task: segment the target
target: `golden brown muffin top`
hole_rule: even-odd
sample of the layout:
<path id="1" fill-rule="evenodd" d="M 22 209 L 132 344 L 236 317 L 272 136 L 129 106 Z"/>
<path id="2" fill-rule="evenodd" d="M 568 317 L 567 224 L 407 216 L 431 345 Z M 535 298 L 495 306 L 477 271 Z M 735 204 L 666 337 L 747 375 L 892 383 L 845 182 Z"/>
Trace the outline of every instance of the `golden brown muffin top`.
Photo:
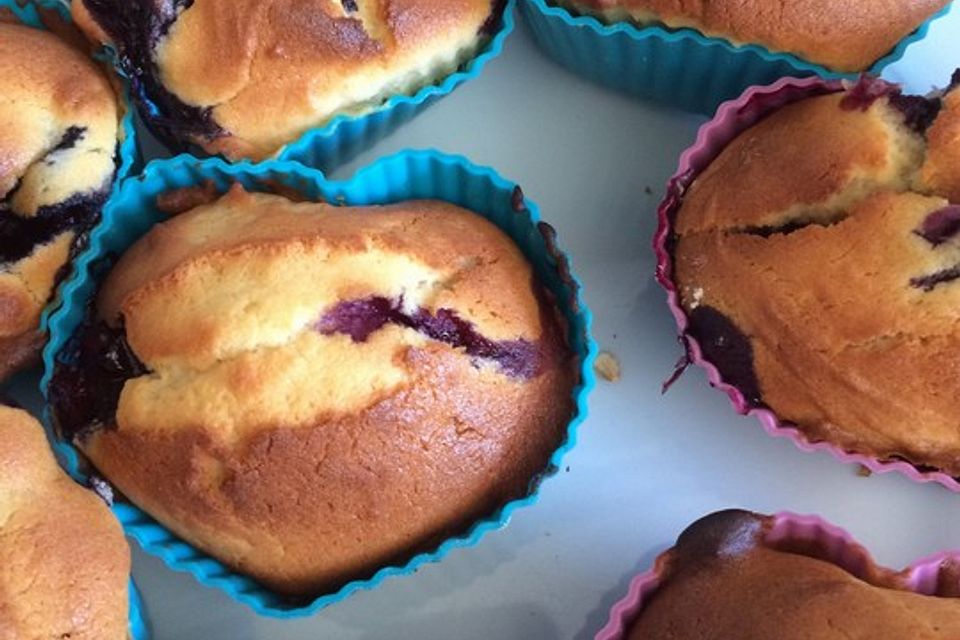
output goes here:
<path id="1" fill-rule="evenodd" d="M 707 516 L 687 529 L 679 538 L 676 546 L 657 560 L 662 577 L 661 585 L 641 612 L 628 636 L 629 640 L 841 640 L 951 640 L 960 636 L 960 601 L 956 597 L 960 574 L 953 568 L 953 585 L 942 585 L 937 597 L 910 592 L 906 575 L 876 566 L 866 555 L 860 578 L 827 559 L 829 550 L 818 548 L 817 544 L 792 541 L 773 543 L 765 539 L 773 519 L 741 511 L 726 511 Z"/>
<path id="2" fill-rule="evenodd" d="M 0 15 L 0 221 L 0 348 L 0 380 L 37 359 L 43 338 L 38 332 L 39 318 L 52 293 L 58 273 L 68 260 L 77 230 L 89 226 L 96 217 L 114 176 L 119 114 L 118 100 L 105 74 L 85 54 L 54 33 L 8 22 Z"/>
<path id="3" fill-rule="evenodd" d="M 942 101 L 903 97 L 884 84 L 865 82 L 846 92 L 810 98 L 783 107 L 734 139 L 691 185 L 676 219 L 675 276 L 693 333 L 726 380 L 742 388 L 749 404 L 770 406 L 783 421 L 798 425 L 809 437 L 882 458 L 903 457 L 914 463 L 960 473 L 960 394 L 953 374 L 960 351 L 960 329 L 956 311 L 960 302 L 960 236 L 960 209 L 950 203 L 959 183 L 953 181 L 953 148 L 943 142 L 958 120 L 955 93 Z"/>
<path id="4" fill-rule="evenodd" d="M 774 51 L 793 53 L 807 60 L 841 72 L 865 71 L 887 54 L 904 38 L 948 4 L 950 0 L 862 0 L 855 2 L 838 2 L 831 0 L 560 0 L 582 11 L 598 12 L 612 20 L 631 19 L 644 23 L 660 22 L 672 28 L 693 28 L 709 36 L 725 38 L 737 44 L 758 44 Z"/>
<path id="5" fill-rule="evenodd" d="M 130 553 L 120 525 L 99 497 L 77 485 L 60 469 L 50 449 L 41 426 L 23 411 L 0 405 L 0 638 L 22 640 L 46 640 L 50 638 L 69 638 L 77 640 L 125 640 L 128 636 L 128 584 L 130 568 Z"/>
<path id="6" fill-rule="evenodd" d="M 225 438 L 259 428 L 316 424 L 321 417 L 362 410 L 406 385 L 410 374 L 400 365 L 402 352 L 429 339 L 423 332 L 392 319 L 378 326 L 376 316 L 428 314 L 435 318 L 449 308 L 486 340 L 535 342 L 541 336 L 540 307 L 531 290 L 531 267 L 508 237 L 480 216 L 434 200 L 375 207 L 344 208 L 320 203 L 296 203 L 279 196 L 246 192 L 236 185 L 226 196 L 156 226 L 124 254 L 101 289 L 98 311 L 111 323 L 122 317 L 129 345 L 152 374 L 128 382 L 121 395 L 117 418 L 120 425 L 145 429 L 186 428 L 203 424 Z M 370 318 L 371 328 L 326 330 L 337 325 L 339 313 L 348 325 L 355 317 Z"/>
<path id="7" fill-rule="evenodd" d="M 34 216 L 39 208 L 58 204 L 75 195 L 99 190 L 109 184 L 113 175 L 119 116 L 117 98 L 107 78 L 91 59 L 50 32 L 25 26 L 0 22 L 0 76 L 3 80 L 0 102 L 0 200 L 6 200 L 6 206 L 19 216 Z"/>
<path id="8" fill-rule="evenodd" d="M 121 24 L 86 0 L 72 2 L 77 23 L 93 38 L 113 41 L 122 48 L 150 48 L 149 57 L 155 62 L 163 87 L 186 105 L 212 110 L 212 118 L 222 130 L 211 139 L 194 139 L 212 153 L 223 153 L 231 157 L 265 158 L 310 128 L 320 126 L 337 114 L 362 112 L 375 107 L 392 94 L 408 92 L 454 70 L 476 47 L 495 4 L 488 0 L 218 0 L 196 0 L 178 14 L 167 17 L 136 15 Z M 144 21 L 157 20 L 162 34 L 148 41 L 131 42 L 131 31 L 145 28 Z M 124 0 L 104 3 L 114 13 L 128 12 Z"/>

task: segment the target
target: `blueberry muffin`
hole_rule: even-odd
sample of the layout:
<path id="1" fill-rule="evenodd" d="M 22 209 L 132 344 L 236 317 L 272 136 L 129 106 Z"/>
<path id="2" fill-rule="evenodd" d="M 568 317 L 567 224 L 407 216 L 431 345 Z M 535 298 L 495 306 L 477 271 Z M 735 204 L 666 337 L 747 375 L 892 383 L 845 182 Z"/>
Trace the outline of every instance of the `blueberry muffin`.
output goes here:
<path id="1" fill-rule="evenodd" d="M 13 372 L 36 361 L 45 337 L 39 332 L 39 319 L 69 258 L 98 216 L 114 179 L 120 110 L 117 97 L 107 77 L 86 55 L 49 32 L 3 21 L 0 15 L 0 181 L 0 382 Z"/>
<path id="2" fill-rule="evenodd" d="M 231 158 L 266 158 L 311 128 L 320 127 L 339 114 L 362 114 L 377 108 L 393 95 L 410 94 L 448 75 L 477 53 L 501 20 L 504 2 L 485 0 L 180 0 L 165 0 L 149 3 L 124 0 L 72 0 L 75 19 L 91 38 L 117 48 L 120 63 L 134 84 L 144 119 L 169 144 L 188 142 Z"/>
<path id="3" fill-rule="evenodd" d="M 91 321 L 75 338 L 52 381 L 51 398 L 60 433 L 76 442 L 96 467 L 130 499 L 184 539 L 284 595 L 313 595 L 425 550 L 527 491 L 563 439 L 571 414 L 576 367 L 561 318 L 521 252 L 504 233 L 480 216 L 440 201 L 420 201 L 356 208 L 295 201 L 279 195 L 247 192 L 235 185 L 226 195 L 192 208 L 153 228 L 122 255 L 101 286 Z"/>
<path id="4" fill-rule="evenodd" d="M 679 0 L 556 0 L 558 4 L 577 13 L 594 15 L 607 22 L 630 21 L 643 25 L 662 24 L 669 28 L 692 28 L 707 36 L 722 38 L 737 45 L 756 44 L 773 51 L 794 54 L 803 59 L 839 72 L 860 72 L 868 69 L 923 23 L 948 4 L 950 0 L 875 0 L 840 3 L 830 0 L 803 0 L 790 2 L 761 0 L 719 0 L 711 2 L 683 2 Z"/>
<path id="5" fill-rule="evenodd" d="M 898 88 L 878 80 L 864 80 L 847 90 L 811 97 L 779 109 L 734 139 L 697 178 L 683 197 L 673 228 L 674 279 L 689 320 L 688 333 L 698 341 L 706 359 L 716 365 L 725 381 L 739 388 L 750 406 L 771 408 L 783 422 L 795 424 L 808 438 L 883 459 L 905 459 L 919 467 L 932 467 L 960 476 L 960 387 L 955 376 L 960 360 L 960 200 L 960 171 L 957 162 L 960 91 L 929 98 L 902 95 Z"/>
<path id="6" fill-rule="evenodd" d="M 657 559 L 661 585 L 639 615 L 626 639 L 633 640 L 768 640 L 774 638 L 781 640 L 951 640 L 960 636 L 960 572 L 943 569 L 933 596 L 914 593 L 909 587 L 906 573 L 897 573 L 875 565 L 863 551 L 863 567 L 856 576 L 829 559 L 830 550 L 813 541 L 768 542 L 767 535 L 774 519 L 740 511 L 726 511 L 707 516 L 687 529 L 678 540 L 676 546 Z"/>
<path id="7" fill-rule="evenodd" d="M 41 426 L 24 411 L 0 405 L 0 638 L 14 640 L 42 640 L 68 638 L 72 640 L 125 640 L 128 636 L 130 554 L 120 524 L 98 496 L 74 483 L 59 467 L 50 449 Z"/>

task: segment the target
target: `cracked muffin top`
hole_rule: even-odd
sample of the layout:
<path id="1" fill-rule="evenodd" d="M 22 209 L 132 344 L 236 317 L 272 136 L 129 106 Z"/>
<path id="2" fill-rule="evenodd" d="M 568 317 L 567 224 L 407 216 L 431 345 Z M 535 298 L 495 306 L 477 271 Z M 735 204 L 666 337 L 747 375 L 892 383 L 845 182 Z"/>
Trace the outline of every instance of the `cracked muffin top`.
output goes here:
<path id="1" fill-rule="evenodd" d="M 101 472 L 128 497 L 187 540 L 281 593 L 315 594 L 422 550 L 522 494 L 562 441 L 571 415 L 575 366 L 561 318 L 521 252 L 503 232 L 482 217 L 444 202 L 424 201 L 354 208 L 293 200 L 234 188 L 157 226 L 125 252 L 99 290 L 95 318 L 79 336 L 75 364 L 59 366 L 50 389 L 60 431 L 75 440 Z"/>
<path id="2" fill-rule="evenodd" d="M 73 640 L 127 640 L 128 634 L 130 552 L 119 523 L 98 496 L 73 482 L 59 467 L 49 447 L 41 425 L 23 411 L 0 405 L 0 639 L 47 640 L 51 638 L 69 638 Z"/>
<path id="3" fill-rule="evenodd" d="M 723 511 L 708 516 L 690 526 L 678 539 L 676 546 L 658 558 L 657 569 L 661 576 L 660 586 L 638 616 L 627 640 L 767 640 L 774 638 L 781 640 L 944 640 L 960 637 L 960 599 L 956 598 L 959 574 L 955 565 L 943 565 L 940 582 L 931 596 L 912 592 L 906 572 L 898 573 L 875 564 L 864 549 L 860 548 L 857 576 L 830 559 L 831 550 L 812 541 L 790 540 L 773 541 L 769 535 L 774 518 L 741 511 Z"/>
<path id="4" fill-rule="evenodd" d="M 689 333 L 699 341 L 705 358 L 717 366 L 724 380 L 740 389 L 749 405 L 770 407 L 782 421 L 797 425 L 808 437 L 883 459 L 902 458 L 920 467 L 932 467 L 960 476 L 960 389 L 956 383 L 960 356 L 960 200 L 960 90 L 929 99 L 902 95 L 897 88 L 878 80 L 865 80 L 845 91 L 808 98 L 781 108 L 735 138 L 691 184 L 674 221 L 674 278 L 689 321 Z"/>
<path id="5" fill-rule="evenodd" d="M 132 77 L 145 120 L 169 142 L 192 142 L 213 154 L 260 159 L 270 156 L 311 128 L 322 126 L 338 114 L 362 114 L 376 108 L 392 95 L 410 94 L 453 72 L 459 65 L 474 56 L 502 15 L 503 3 L 489 0 L 168 0 L 132 3 L 128 0 L 72 0 L 76 21 L 93 39 L 113 45 L 119 51 L 121 67 Z"/>
<path id="6" fill-rule="evenodd" d="M 78 239 L 96 221 L 114 176 L 120 109 L 116 95 L 105 74 L 87 56 L 48 31 L 3 21 L 0 15 L 0 380 L 35 359 L 44 340 L 38 330 L 40 314 L 51 296 L 56 281 Z"/>
<path id="7" fill-rule="evenodd" d="M 875 0 L 852 2 L 836 2 L 832 0 L 720 0 L 693 2 L 678 0 L 556 0 L 560 4 L 580 13 L 595 14 L 610 22 L 628 20 L 644 25 L 660 23 L 670 28 L 692 28 L 708 36 L 723 38 L 737 45 L 757 44 L 773 51 L 789 53 L 840 72 L 865 71 L 895 48 L 898 43 L 948 4 L 950 0 Z"/>

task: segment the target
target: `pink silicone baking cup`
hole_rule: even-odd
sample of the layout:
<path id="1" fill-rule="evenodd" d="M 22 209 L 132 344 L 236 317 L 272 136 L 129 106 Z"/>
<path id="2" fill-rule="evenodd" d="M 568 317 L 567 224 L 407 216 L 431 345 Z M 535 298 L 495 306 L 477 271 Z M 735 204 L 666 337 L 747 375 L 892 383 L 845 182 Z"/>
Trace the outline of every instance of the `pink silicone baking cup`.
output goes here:
<path id="1" fill-rule="evenodd" d="M 960 563 L 960 550 L 939 553 L 918 561 L 899 572 L 877 565 L 868 551 L 846 531 L 816 516 L 806 516 L 782 511 L 772 517 L 772 523 L 765 536 L 765 541 L 772 543 L 815 543 L 819 551 L 816 557 L 828 561 L 861 578 L 877 572 L 894 574 L 897 583 L 904 589 L 918 594 L 929 595 L 960 589 L 960 582 L 956 577 L 956 569 Z M 666 564 L 658 558 L 653 569 L 634 578 L 625 597 L 612 606 L 607 624 L 595 635 L 595 640 L 624 640 L 632 625 L 661 584 Z"/>
<path id="2" fill-rule="evenodd" d="M 774 412 L 766 408 L 751 407 L 740 390 L 724 381 L 717 367 L 705 358 L 696 339 L 688 333 L 688 318 L 680 304 L 677 288 L 672 278 L 673 266 L 668 244 L 672 231 L 672 221 L 682 201 L 686 190 L 695 179 L 735 137 L 774 111 L 790 103 L 810 97 L 841 91 L 845 87 L 843 81 L 828 81 L 817 78 L 784 78 L 771 85 L 749 89 L 739 99 L 721 104 L 713 120 L 700 127 L 695 145 L 686 150 L 681 156 L 678 170 L 668 182 L 666 196 L 658 209 L 658 227 L 653 243 L 657 258 L 656 279 L 666 289 L 669 306 L 677 323 L 681 341 L 686 348 L 686 358 L 677 368 L 693 363 L 705 369 L 711 386 L 726 392 L 738 414 L 756 416 L 770 436 L 787 438 L 805 452 L 824 451 L 843 463 L 860 465 L 876 473 L 898 472 L 919 483 L 938 483 L 955 492 L 960 492 L 960 482 L 946 473 L 933 470 L 922 470 L 905 461 L 880 459 L 876 457 L 849 451 L 823 441 L 812 441 L 795 426 L 780 420 Z"/>

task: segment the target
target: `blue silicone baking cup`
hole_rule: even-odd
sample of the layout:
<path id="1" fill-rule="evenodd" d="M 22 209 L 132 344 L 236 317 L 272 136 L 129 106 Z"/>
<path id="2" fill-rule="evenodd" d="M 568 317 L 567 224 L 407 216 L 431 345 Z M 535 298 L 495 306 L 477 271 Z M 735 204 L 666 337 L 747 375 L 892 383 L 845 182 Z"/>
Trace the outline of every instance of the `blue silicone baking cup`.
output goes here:
<path id="1" fill-rule="evenodd" d="M 130 174 L 140 157 L 133 120 L 133 110 L 130 103 L 126 83 L 123 85 L 123 105 L 126 112 L 120 123 L 121 137 L 118 143 L 119 161 L 110 198 L 114 197 L 118 191 L 122 180 Z M 28 3 L 22 3 L 22 0 L 0 0 L 0 8 L 8 9 L 24 24 L 32 27 L 47 30 L 37 9 L 55 10 L 66 22 L 72 22 L 69 7 L 59 0 L 32 0 Z M 41 316 L 40 331 L 44 332 L 48 330 L 50 314 L 62 303 L 59 287 Z"/>
<path id="2" fill-rule="evenodd" d="M 148 640 L 150 635 L 146 621 L 146 616 L 144 612 L 144 606 L 140 594 L 131 578 L 129 585 L 129 627 L 131 636 L 133 640 Z"/>
<path id="3" fill-rule="evenodd" d="M 468 81 L 478 77 L 486 64 L 501 53 L 506 39 L 515 27 L 514 11 L 516 0 L 504 0 L 502 18 L 498 28 L 476 55 L 440 81 L 423 87 L 412 95 L 395 95 L 373 110 L 357 115 L 344 114 L 335 117 L 322 126 L 307 131 L 294 141 L 283 146 L 273 155 L 276 160 L 297 161 L 329 173 L 371 147 L 440 99 Z M 159 109 L 142 91 L 136 98 L 147 116 L 161 114 Z M 208 153 L 196 145 L 186 145 L 186 150 L 199 157 L 209 157 Z M 116 61 L 115 51 L 107 50 L 119 73 L 125 74 Z"/>
<path id="4" fill-rule="evenodd" d="M 641 98 L 652 100 L 683 110 L 711 115 L 721 103 L 739 97 L 749 86 L 769 84 L 784 76 L 803 77 L 815 75 L 828 79 L 856 78 L 858 74 L 843 74 L 804 60 L 794 55 L 774 52 L 757 45 L 734 45 L 724 39 L 705 36 L 692 29 L 669 29 L 659 26 L 641 27 L 626 21 L 607 25 L 590 15 L 576 16 L 563 7 L 554 6 L 547 0 L 519 0 L 521 12 L 540 48 L 550 57 L 571 71 L 597 83 Z M 952 2 L 897 44 L 891 52 L 873 65 L 867 72 L 877 75 L 887 66 L 899 60 L 911 44 L 925 37 L 931 23 L 950 12 Z"/>
<path id="5" fill-rule="evenodd" d="M 519 188 L 490 169 L 476 166 L 464 158 L 431 151 L 406 151 L 383 159 L 359 171 L 350 181 L 328 181 L 320 171 L 292 162 L 275 160 L 256 164 L 245 162 L 230 164 L 216 157 L 201 160 L 185 155 L 149 163 L 141 176 L 128 179 L 105 211 L 105 223 L 93 233 L 88 249 L 78 260 L 77 274 L 64 287 L 64 305 L 51 317 L 51 339 L 44 352 L 45 371 L 41 386 L 45 399 L 57 355 L 83 320 L 89 302 L 96 290 L 95 265 L 101 257 L 120 254 L 164 217 L 156 210 L 155 199 L 160 193 L 213 180 L 222 191 L 235 181 L 252 190 L 266 183 L 279 183 L 295 189 L 309 199 L 354 206 L 389 203 L 413 199 L 440 199 L 456 204 L 486 217 L 509 235 L 529 259 L 540 281 L 553 293 L 569 325 L 569 342 L 579 361 L 580 380 L 574 391 L 576 410 L 569 424 L 565 441 L 553 454 L 547 468 L 531 482 L 529 496 L 512 501 L 464 533 L 448 539 L 431 552 L 419 554 L 401 566 L 386 566 L 367 579 L 354 581 L 305 605 L 288 601 L 245 576 L 236 573 L 208 555 L 192 547 L 131 503 L 115 503 L 114 508 L 128 535 L 136 540 L 146 552 L 161 558 L 171 569 L 190 573 L 202 584 L 220 589 L 262 615 L 284 618 L 307 616 L 344 599 L 359 589 L 373 589 L 389 577 L 412 574 L 423 564 L 440 560 L 454 549 L 474 545 L 488 532 L 505 526 L 516 509 L 536 503 L 541 480 L 556 473 L 565 454 L 575 445 L 577 428 L 587 415 L 587 397 L 595 382 L 593 363 L 598 348 L 590 336 L 591 314 L 581 298 L 579 281 L 570 272 L 568 258 L 555 246 L 553 229 L 539 220 L 538 206 L 523 197 Z M 70 444 L 60 443 L 67 469 L 76 477 L 83 478 L 78 451 Z M 45 408 L 45 422 L 52 423 L 49 407 Z"/>

